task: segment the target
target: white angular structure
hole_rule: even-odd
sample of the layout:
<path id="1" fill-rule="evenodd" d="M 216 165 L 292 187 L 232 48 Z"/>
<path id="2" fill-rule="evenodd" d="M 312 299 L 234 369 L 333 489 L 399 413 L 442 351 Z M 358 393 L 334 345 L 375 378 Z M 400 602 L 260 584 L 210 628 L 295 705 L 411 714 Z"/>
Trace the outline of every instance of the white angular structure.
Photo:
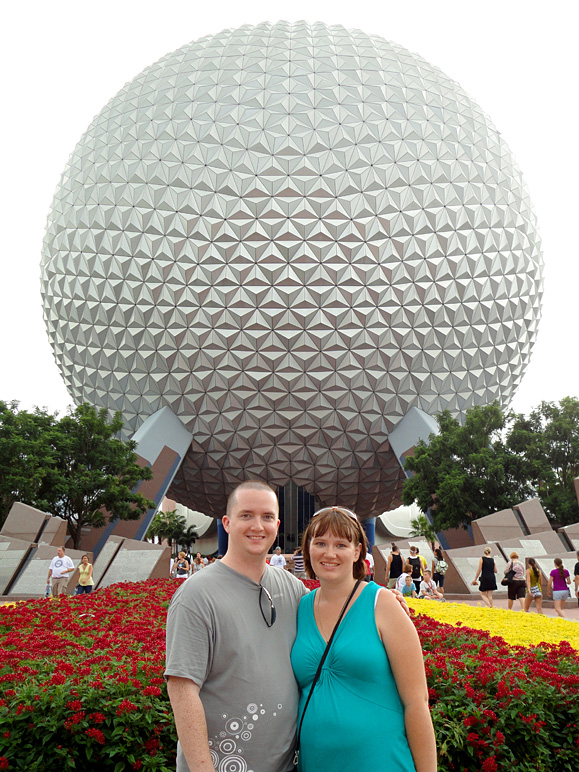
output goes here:
<path id="1" fill-rule="evenodd" d="M 534 214 L 520 173 L 498 130 L 457 84 L 416 55 L 378 37 L 321 24 L 279 23 L 230 30 L 198 40 L 161 59 L 124 87 L 97 116 L 73 152 L 51 207 L 43 250 L 42 287 L 46 325 L 55 356 L 73 399 L 120 410 L 132 430 L 153 412 L 168 404 L 193 433 L 193 445 L 169 495 L 207 514 L 221 512 L 230 484 L 253 475 L 280 485 L 292 480 L 327 503 L 339 502 L 367 515 L 387 510 L 403 476 L 387 442 L 389 433 L 413 405 L 431 414 L 448 407 L 455 415 L 476 404 L 509 402 L 529 360 L 540 316 L 542 261 Z"/>

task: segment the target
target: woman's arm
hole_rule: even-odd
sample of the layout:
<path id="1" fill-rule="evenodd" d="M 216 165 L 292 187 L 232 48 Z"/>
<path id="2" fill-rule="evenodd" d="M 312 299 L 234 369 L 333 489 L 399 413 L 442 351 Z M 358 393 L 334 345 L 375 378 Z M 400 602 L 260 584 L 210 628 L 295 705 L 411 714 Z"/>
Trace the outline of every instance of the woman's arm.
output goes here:
<path id="1" fill-rule="evenodd" d="M 472 583 L 473 585 L 477 585 L 478 578 L 482 570 L 482 558 L 480 558 L 478 568 L 474 579 Z"/>
<path id="2" fill-rule="evenodd" d="M 89 564 L 88 579 L 90 580 L 91 576 L 92 578 L 93 569 L 93 565 L 91 564 Z"/>
<path id="3" fill-rule="evenodd" d="M 417 632 L 411 620 L 404 613 L 391 593 L 379 591 L 376 607 L 376 623 L 388 657 L 404 709 L 405 726 L 409 744 L 417 772 L 436 772 L 437 768 L 436 742 L 428 702 L 428 691 L 425 674 L 423 654 Z"/>
<path id="4" fill-rule="evenodd" d="M 566 577 L 565 577 L 567 585 L 570 585 L 571 581 L 570 579 L 570 575 L 568 571 L 566 571 Z"/>
<path id="5" fill-rule="evenodd" d="M 553 578 L 550 574 L 549 578 L 547 592 L 550 594 L 552 590 L 553 582 Z"/>
<path id="6" fill-rule="evenodd" d="M 530 568 L 526 568 L 526 582 L 527 590 L 530 595 L 531 591 L 531 573 Z"/>
<path id="7" fill-rule="evenodd" d="M 494 572 L 495 574 L 498 573 L 498 570 L 495 559 L 494 561 L 493 559 Z"/>

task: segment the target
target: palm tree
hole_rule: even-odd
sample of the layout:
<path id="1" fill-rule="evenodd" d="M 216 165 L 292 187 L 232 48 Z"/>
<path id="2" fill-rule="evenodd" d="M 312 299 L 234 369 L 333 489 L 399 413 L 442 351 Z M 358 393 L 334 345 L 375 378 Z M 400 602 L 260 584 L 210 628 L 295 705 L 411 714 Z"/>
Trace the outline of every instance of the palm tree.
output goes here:
<path id="1" fill-rule="evenodd" d="M 409 533 L 409 537 L 424 537 L 428 543 L 433 553 L 434 551 L 434 546 L 437 539 L 436 533 L 432 525 L 428 519 L 423 513 L 416 518 L 411 520 L 410 526 L 411 524 L 412 529 Z"/>
<path id="2" fill-rule="evenodd" d="M 194 544 L 196 540 L 199 536 L 199 532 L 195 526 L 188 526 L 179 536 L 177 540 L 179 545 L 185 547 L 188 553 L 190 552 L 192 544 Z"/>
<path id="3" fill-rule="evenodd" d="M 172 552 L 173 545 L 185 531 L 186 520 L 185 516 L 178 514 L 176 509 L 166 512 L 160 511 L 155 515 L 147 532 L 146 538 L 154 540 L 155 536 L 160 542 L 166 539 Z"/>

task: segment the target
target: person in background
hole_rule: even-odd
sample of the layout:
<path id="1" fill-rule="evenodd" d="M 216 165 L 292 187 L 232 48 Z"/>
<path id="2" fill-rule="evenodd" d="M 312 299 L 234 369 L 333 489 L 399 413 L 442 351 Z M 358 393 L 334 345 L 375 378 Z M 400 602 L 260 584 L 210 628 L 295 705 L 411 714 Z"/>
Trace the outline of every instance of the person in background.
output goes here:
<path id="1" fill-rule="evenodd" d="M 303 553 L 301 547 L 298 547 L 293 554 L 292 558 L 294 565 L 294 575 L 299 579 L 306 578 L 304 562 Z"/>
<path id="2" fill-rule="evenodd" d="M 563 567 L 563 563 L 560 557 L 554 559 L 555 568 L 551 571 L 548 586 L 548 594 L 552 593 L 555 610 L 559 617 L 565 617 L 563 611 L 566 598 L 570 596 L 569 586 L 570 584 L 570 578 L 569 571 Z"/>
<path id="3" fill-rule="evenodd" d="M 365 557 L 366 571 L 366 577 L 365 581 L 369 582 L 373 580 L 374 568 L 374 559 L 372 554 L 371 547 L 369 547 Z"/>
<path id="4" fill-rule="evenodd" d="M 68 574 L 73 573 L 75 569 L 71 558 L 65 554 L 65 547 L 61 546 L 57 548 L 57 556 L 52 559 L 49 568 L 47 580 L 47 586 L 51 586 L 51 590 L 52 596 L 58 596 L 61 594 L 66 594 L 66 588 L 70 578 Z"/>
<path id="5" fill-rule="evenodd" d="M 404 597 L 406 598 L 408 597 L 415 598 L 417 597 L 414 583 L 410 574 L 405 574 L 405 581 L 403 585 L 401 590 Z"/>
<path id="6" fill-rule="evenodd" d="M 579 607 L 579 549 L 576 553 L 577 561 L 574 567 L 574 578 L 575 594 L 577 598 L 578 605 Z"/>
<path id="7" fill-rule="evenodd" d="M 409 575 L 412 581 L 412 577 L 413 567 L 410 563 L 406 563 L 403 568 L 403 572 L 396 581 L 396 585 L 395 589 L 402 593 L 402 588 L 406 582 L 406 577 Z"/>
<path id="8" fill-rule="evenodd" d="M 434 551 L 434 558 L 432 562 L 432 576 L 434 583 L 435 583 L 440 594 L 444 596 L 444 583 L 445 575 L 448 569 L 448 564 L 444 559 L 443 550 L 438 546 Z"/>
<path id="9" fill-rule="evenodd" d="M 205 564 L 199 552 L 197 554 L 193 561 L 191 568 L 193 574 L 197 573 L 205 568 Z"/>
<path id="10" fill-rule="evenodd" d="M 279 546 L 275 548 L 275 552 L 271 557 L 269 561 L 269 565 L 273 567 L 278 568 L 284 569 L 286 566 L 286 561 L 285 557 L 281 553 L 281 549 Z"/>
<path id="11" fill-rule="evenodd" d="M 510 555 L 510 559 L 504 570 L 505 577 L 510 570 L 514 570 L 514 576 L 507 588 L 508 592 L 508 609 L 512 610 L 514 602 L 517 598 L 522 611 L 524 608 L 524 600 L 526 588 L 525 573 L 525 566 L 520 562 L 518 553 L 514 550 Z"/>
<path id="12" fill-rule="evenodd" d="M 420 584 L 422 580 L 424 569 L 427 564 L 425 558 L 419 554 L 418 547 L 412 545 L 410 548 L 410 555 L 407 562 L 413 567 L 412 577 L 415 584 L 415 588 L 418 594 L 420 591 Z"/>
<path id="13" fill-rule="evenodd" d="M 527 613 L 534 599 L 538 614 L 542 614 L 541 570 L 533 558 L 527 560 L 528 565 L 526 571 L 526 581 L 527 593 L 525 597 L 524 609 Z"/>
<path id="14" fill-rule="evenodd" d="M 86 554 L 82 556 L 79 566 L 79 582 L 76 589 L 76 594 L 78 595 L 91 593 L 94 585 L 94 581 L 92 577 L 93 571 L 93 565 L 89 562 L 89 558 Z"/>
<path id="15" fill-rule="evenodd" d="M 388 558 L 386 569 L 387 588 L 391 589 L 395 588 L 399 577 L 403 572 L 404 563 L 403 558 L 396 543 L 391 543 L 391 552 Z"/>
<path id="16" fill-rule="evenodd" d="M 424 599 L 429 599 L 443 601 L 444 599 L 443 595 L 437 590 L 432 578 L 430 570 L 424 570 L 424 577 L 420 585 L 420 591 L 419 598 Z"/>
<path id="17" fill-rule="evenodd" d="M 324 508 L 313 515 L 302 540 L 307 576 L 319 578 L 320 587 L 299 601 L 297 634 L 291 655 L 292 667 L 301 692 L 298 728 L 298 772 L 350 772 L 357 769 L 384 770 L 391 772 L 435 772 L 437 765 L 435 736 L 429 709 L 423 654 L 415 627 L 390 591 L 372 582 L 365 583 L 366 536 L 355 513 L 338 506 Z M 319 678 L 312 689 L 319 663 L 329 642 L 328 653 Z"/>
<path id="18" fill-rule="evenodd" d="M 181 580 L 186 579 L 189 575 L 190 567 L 189 563 L 186 558 L 185 552 L 180 551 L 177 558 L 174 560 L 172 568 L 171 573 L 172 578 L 176 578 Z"/>
<path id="19" fill-rule="evenodd" d="M 482 599 L 486 606 L 493 607 L 493 591 L 497 589 L 496 579 L 497 569 L 496 562 L 491 556 L 491 551 L 490 547 L 486 547 L 483 552 L 483 557 L 480 558 L 478 568 L 472 584 L 476 586 L 480 575 L 480 584 L 479 589 Z"/>

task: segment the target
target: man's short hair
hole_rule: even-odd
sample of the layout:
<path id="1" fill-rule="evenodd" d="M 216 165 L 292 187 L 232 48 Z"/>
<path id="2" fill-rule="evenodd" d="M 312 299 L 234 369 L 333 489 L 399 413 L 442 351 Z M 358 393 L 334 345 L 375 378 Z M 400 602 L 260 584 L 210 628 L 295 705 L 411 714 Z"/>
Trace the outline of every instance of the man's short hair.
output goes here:
<path id="1" fill-rule="evenodd" d="M 232 510 L 236 503 L 237 493 L 240 489 L 259 490 L 264 490 L 273 493 L 276 498 L 277 503 L 277 494 L 274 488 L 265 482 L 257 480 L 249 480 L 244 482 L 243 482 L 236 486 L 229 496 L 227 501 L 226 512 L 227 516 L 231 515 Z"/>

